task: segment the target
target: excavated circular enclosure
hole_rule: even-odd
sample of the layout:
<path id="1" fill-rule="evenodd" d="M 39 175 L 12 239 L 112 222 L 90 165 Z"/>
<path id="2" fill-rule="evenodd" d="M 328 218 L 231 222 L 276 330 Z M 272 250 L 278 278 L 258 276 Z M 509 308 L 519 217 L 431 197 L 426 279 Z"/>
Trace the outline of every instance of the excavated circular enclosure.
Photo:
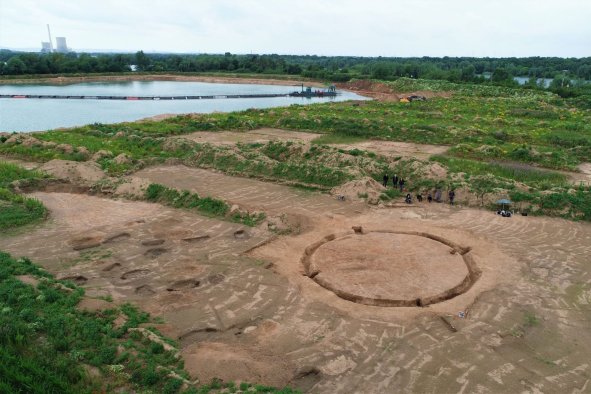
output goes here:
<path id="1" fill-rule="evenodd" d="M 362 304 L 384 306 L 424 306 L 452 298 L 467 291 L 478 278 L 479 272 L 472 258 L 468 256 L 469 248 L 463 248 L 440 237 L 419 233 L 370 232 L 363 234 L 351 234 L 338 238 L 330 237 L 308 248 L 303 260 L 308 275 L 320 285 L 332 291 L 342 298 Z"/>

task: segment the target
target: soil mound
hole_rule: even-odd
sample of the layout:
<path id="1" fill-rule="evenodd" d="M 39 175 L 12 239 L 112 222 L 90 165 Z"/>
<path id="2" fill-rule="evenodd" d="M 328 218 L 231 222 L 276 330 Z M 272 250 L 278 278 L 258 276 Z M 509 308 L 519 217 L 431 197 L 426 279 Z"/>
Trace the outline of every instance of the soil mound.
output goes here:
<path id="1" fill-rule="evenodd" d="M 331 189 L 331 194 L 337 196 L 344 196 L 345 199 L 352 200 L 360 200 L 367 199 L 368 203 L 373 204 L 378 204 L 380 195 L 387 189 L 385 187 L 370 177 L 365 177 L 360 179 L 352 181 Z"/>
<path id="2" fill-rule="evenodd" d="M 447 98 L 452 96 L 450 92 L 437 92 L 425 90 L 410 92 L 397 92 L 391 86 L 386 83 L 379 82 L 368 80 L 356 80 L 348 82 L 335 84 L 338 88 L 353 91 L 365 96 L 373 98 L 380 101 L 393 101 L 398 102 L 401 98 L 414 95 L 418 96 L 422 96 L 428 99 L 436 97 L 443 97 Z"/>
<path id="3" fill-rule="evenodd" d="M 397 94 L 394 93 L 391 87 L 383 83 L 366 80 L 358 80 L 345 83 L 336 84 L 338 88 L 353 91 L 365 96 L 371 97 L 380 101 L 391 101 L 398 102 L 400 98 Z"/>
<path id="4" fill-rule="evenodd" d="M 126 179 L 124 183 L 122 183 L 115 189 L 114 194 L 116 196 L 121 196 L 126 197 L 132 199 L 144 199 L 145 191 L 150 184 L 148 180 L 140 178 L 135 177 L 131 177 Z"/>
<path id="5" fill-rule="evenodd" d="M 40 169 L 53 176 L 59 179 L 66 180 L 72 183 L 76 183 L 84 185 L 92 184 L 106 177 L 105 173 L 100 168 L 96 163 L 90 162 L 79 162 L 55 159 L 44 164 Z"/>

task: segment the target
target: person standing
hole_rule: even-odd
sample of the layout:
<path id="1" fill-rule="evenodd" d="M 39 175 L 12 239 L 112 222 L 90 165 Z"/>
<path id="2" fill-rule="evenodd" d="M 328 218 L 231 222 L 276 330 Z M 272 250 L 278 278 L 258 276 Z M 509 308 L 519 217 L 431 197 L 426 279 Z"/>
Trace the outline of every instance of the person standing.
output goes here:
<path id="1" fill-rule="evenodd" d="M 389 178 L 387 174 L 386 173 L 383 177 L 383 186 L 386 187 L 387 187 L 388 182 Z"/>
<path id="2" fill-rule="evenodd" d="M 393 187 L 396 188 L 398 187 L 398 180 L 399 180 L 397 175 L 395 173 L 393 177 L 392 176 Z"/>
<path id="3" fill-rule="evenodd" d="M 405 182 L 403 178 L 400 178 L 399 181 L 399 188 L 400 192 L 402 192 L 404 188 Z"/>
<path id="4" fill-rule="evenodd" d="M 441 189 L 437 188 L 435 192 L 435 201 L 439 203 L 441 203 L 442 202 L 441 197 L 442 197 L 442 193 Z"/>
<path id="5" fill-rule="evenodd" d="M 452 188 L 452 190 L 450 190 L 448 195 L 449 197 L 449 199 L 450 205 L 454 205 L 455 192 Z"/>
<path id="6" fill-rule="evenodd" d="M 429 192 L 427 197 L 428 203 L 431 203 L 433 199 L 432 194 Z"/>

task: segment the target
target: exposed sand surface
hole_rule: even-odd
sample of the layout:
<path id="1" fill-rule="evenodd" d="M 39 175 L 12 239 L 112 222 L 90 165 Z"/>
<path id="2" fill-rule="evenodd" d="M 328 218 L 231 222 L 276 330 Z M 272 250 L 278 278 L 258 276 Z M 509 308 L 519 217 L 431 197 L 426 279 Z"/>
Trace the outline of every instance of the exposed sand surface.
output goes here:
<path id="1" fill-rule="evenodd" d="M 240 132 L 241 131 L 198 132 L 192 133 L 181 137 L 200 143 L 209 143 L 215 145 L 233 145 L 237 143 L 266 143 L 270 141 L 294 141 L 308 143 L 321 136 L 322 134 L 269 128 L 256 129 L 256 130 Z M 438 154 L 445 154 L 449 148 L 446 146 L 387 141 L 371 140 L 348 144 L 329 144 L 327 145 L 347 150 L 358 149 L 373 152 L 377 154 L 404 157 L 415 157 L 421 159 L 428 159 L 431 155 Z"/>
<path id="2" fill-rule="evenodd" d="M 241 132 L 224 131 L 216 132 L 205 132 L 201 131 L 181 136 L 184 138 L 200 143 L 210 143 L 216 145 L 233 145 L 237 143 L 265 143 L 271 141 L 296 141 L 309 142 L 320 136 L 320 134 L 268 128 L 255 129 L 257 130 Z"/>
<path id="3" fill-rule="evenodd" d="M 25 233 L 0 236 L 0 248 L 13 254 L 29 256 L 60 277 L 71 278 L 86 288 L 89 296 L 110 295 L 117 302 L 133 302 L 167 322 L 165 331 L 179 340 L 187 369 L 193 377 L 244 380 L 281 386 L 287 384 L 315 393 L 391 392 L 586 392 L 590 386 L 588 355 L 591 351 L 591 334 L 587 328 L 591 317 L 591 225 L 555 219 L 517 216 L 505 219 L 491 212 L 426 203 L 395 209 L 361 207 L 349 201 L 338 201 L 329 196 L 256 181 L 177 166 L 147 169 L 137 175 L 177 187 L 225 197 L 239 204 L 258 208 L 270 214 L 297 214 L 306 225 L 306 230 L 278 237 L 264 227 L 251 228 L 153 204 L 123 201 L 66 193 L 34 193 L 51 210 L 51 220 Z M 396 294 L 426 296 L 455 285 L 467 272 L 460 254 L 466 252 L 481 272 L 475 282 L 460 295 L 425 306 L 384 307 L 361 304 L 343 298 L 306 275 L 303 258 L 318 241 L 325 242 L 312 255 L 320 275 L 344 288 L 373 297 Z M 448 244 L 412 234 L 418 232 L 445 239 Z M 361 226 L 363 234 L 355 234 L 352 226 Z"/>

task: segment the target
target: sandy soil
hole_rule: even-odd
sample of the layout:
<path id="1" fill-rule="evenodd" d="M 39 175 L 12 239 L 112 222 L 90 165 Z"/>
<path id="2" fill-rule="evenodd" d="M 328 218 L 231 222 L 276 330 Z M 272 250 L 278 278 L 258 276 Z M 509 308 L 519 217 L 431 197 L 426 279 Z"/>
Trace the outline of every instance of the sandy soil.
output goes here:
<path id="1" fill-rule="evenodd" d="M 351 91 L 363 96 L 370 97 L 378 101 L 395 102 L 399 102 L 400 98 L 416 95 L 423 96 L 429 99 L 436 97 L 448 98 L 452 96 L 451 92 L 416 91 L 412 92 L 395 92 L 392 87 L 384 83 L 367 80 L 356 80 L 356 81 L 341 83 L 337 83 L 336 86 L 340 89 Z"/>
<path id="2" fill-rule="evenodd" d="M 197 132 L 181 136 L 184 138 L 201 143 L 209 143 L 215 145 L 233 145 L 237 143 L 265 143 L 271 141 L 295 141 L 310 142 L 314 139 L 319 137 L 320 135 L 316 133 L 311 133 L 268 128 L 255 129 L 257 130 L 241 132 L 226 131 L 214 132 Z"/>
<path id="3" fill-rule="evenodd" d="M 449 148 L 446 146 L 410 143 L 406 142 L 382 141 L 373 140 L 375 141 L 368 141 L 351 144 L 333 144 L 331 145 L 343 149 L 352 149 L 356 148 L 362 150 L 374 152 L 381 155 L 407 157 L 414 157 L 420 159 L 427 159 L 431 156 L 437 154 L 445 154 Z"/>
<path id="4" fill-rule="evenodd" d="M 298 215 L 306 225 L 306 230 L 280 236 L 268 230 L 266 222 L 255 229 L 153 204 L 122 201 L 68 193 L 34 193 L 51 211 L 51 220 L 26 232 L 0 236 L 0 248 L 17 256 L 26 255 L 61 277 L 71 277 L 86 288 L 89 297 L 110 295 L 117 302 L 132 302 L 167 321 L 166 332 L 180 341 L 181 353 L 190 374 L 205 381 L 212 377 L 297 387 L 306 392 L 322 393 L 447 392 L 554 392 L 583 393 L 591 389 L 590 374 L 591 332 L 587 329 L 591 316 L 591 225 L 557 219 L 515 216 L 507 219 L 490 212 L 427 202 L 402 208 L 371 208 L 325 195 L 179 166 L 144 169 L 135 176 L 207 195 L 216 195 L 241 205 L 265 211 L 269 216 Z M 370 233 L 419 233 L 441 238 L 467 253 L 481 273 L 473 285 L 457 296 L 425 307 L 379 307 L 353 302 L 318 284 L 306 271 L 304 256 L 313 256 L 319 275 L 374 296 L 403 289 L 394 284 L 404 284 L 411 295 L 427 289 L 447 289 L 464 273 L 459 257 L 433 240 Z M 365 235 L 354 235 L 353 226 L 361 226 Z"/>
<path id="5" fill-rule="evenodd" d="M 223 83 L 252 84 L 274 85 L 301 86 L 302 80 L 256 78 L 248 77 L 231 76 L 227 77 L 221 76 L 197 76 L 161 74 L 157 75 L 137 75 L 129 74 L 127 75 L 99 76 L 59 77 L 29 79 L 0 79 L 0 84 L 25 84 L 36 83 L 59 84 L 70 84 L 84 82 L 108 82 L 131 81 L 171 81 L 194 82 Z M 315 82 L 306 80 L 304 85 L 318 87 L 324 87 L 324 83 Z"/>
<path id="6" fill-rule="evenodd" d="M 384 233 L 350 234 L 326 243 L 315 251 L 312 262 L 316 267 L 317 273 L 314 278 L 318 283 L 327 283 L 338 290 L 373 299 L 413 300 L 439 294 L 460 284 L 468 274 L 468 270 L 458 253 L 451 254 L 449 246 L 430 239 L 415 235 Z"/>
<path id="7" fill-rule="evenodd" d="M 578 166 L 578 171 L 579 169 L 580 173 L 570 173 L 571 175 L 571 179 L 572 179 L 574 183 L 582 182 L 584 183 L 591 184 L 591 163 L 583 163 Z"/>
<path id="8" fill-rule="evenodd" d="M 352 203 L 344 203 L 329 195 L 319 194 L 253 179 L 234 177 L 213 171 L 177 165 L 172 166 L 157 166 L 143 169 L 135 173 L 134 177 L 145 179 L 153 183 L 159 183 L 171 187 L 193 191 L 200 195 L 210 195 L 241 206 L 250 211 L 264 211 L 271 215 L 286 213 L 301 215 L 314 219 L 320 215 L 331 214 L 347 215 L 358 213 L 367 209 L 366 204 L 360 202 Z"/>
<path id="9" fill-rule="evenodd" d="M 229 131 L 211 132 L 196 132 L 180 137 L 201 143 L 210 143 L 216 145 L 232 145 L 236 143 L 254 143 L 258 142 L 263 143 L 270 141 L 295 141 L 309 143 L 321 134 L 269 128 L 256 129 L 256 130 L 240 132 Z M 382 155 L 387 155 L 425 159 L 435 154 L 444 154 L 448 151 L 448 146 L 421 144 L 402 142 L 370 140 L 351 144 L 327 144 L 341 149 L 359 149 L 373 152 Z"/>

